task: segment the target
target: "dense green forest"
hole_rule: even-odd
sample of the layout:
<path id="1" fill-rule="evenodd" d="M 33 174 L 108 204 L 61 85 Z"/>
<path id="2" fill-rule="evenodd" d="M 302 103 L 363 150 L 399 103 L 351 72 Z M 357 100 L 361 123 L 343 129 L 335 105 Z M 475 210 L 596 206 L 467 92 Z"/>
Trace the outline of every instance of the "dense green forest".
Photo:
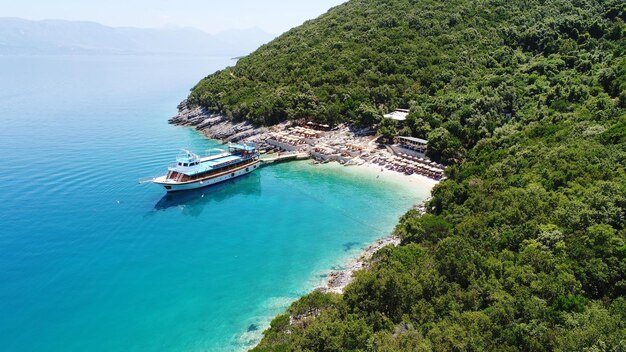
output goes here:
<path id="1" fill-rule="evenodd" d="M 241 60 L 236 65 L 206 77 L 191 92 L 188 101 L 228 115 L 237 120 L 244 119 L 260 124 L 272 124 L 282 120 L 307 118 L 331 124 L 347 120 L 364 126 L 379 123 L 382 113 L 401 107 L 411 107 L 412 113 L 400 133 L 429 139 L 431 157 L 443 161 L 458 161 L 483 138 L 491 137 L 495 130 L 511 122 L 526 124 L 551 116 L 580 116 L 615 115 L 616 98 L 620 109 L 626 105 L 624 92 L 626 64 L 624 34 L 625 2 L 620 0 L 594 1 L 538 1 L 398 0 L 388 1 L 354 0 L 337 7 L 317 19 L 295 28 Z M 379 127 L 382 134 L 393 134 L 397 127 L 383 122 Z"/>
<path id="2" fill-rule="evenodd" d="M 398 132 L 428 138 L 431 157 L 450 163 L 446 180 L 435 187 L 426 216 L 409 211 L 395 229 L 403 245 L 377 252 L 369 270 L 361 271 L 343 295 L 312 293 L 292 305 L 286 313 L 275 318 L 257 351 L 626 351 L 626 25 L 626 2 L 622 0 L 447 0 L 352 0 L 272 41 L 233 66 L 204 79 L 192 90 L 189 101 L 232 116 L 268 125 L 284 119 L 310 118 L 331 123 L 349 121 L 361 125 L 378 125 L 381 134 Z M 398 126 L 379 120 L 382 113 L 398 107 L 412 108 L 405 126 Z"/>

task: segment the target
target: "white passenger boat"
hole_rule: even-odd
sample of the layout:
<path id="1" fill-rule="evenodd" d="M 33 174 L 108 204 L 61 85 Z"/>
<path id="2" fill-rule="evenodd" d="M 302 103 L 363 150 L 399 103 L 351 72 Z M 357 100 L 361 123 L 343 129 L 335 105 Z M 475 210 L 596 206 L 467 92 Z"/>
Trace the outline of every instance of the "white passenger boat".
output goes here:
<path id="1" fill-rule="evenodd" d="M 195 154 L 187 150 L 183 150 L 183 153 L 176 158 L 176 164 L 169 166 L 167 174 L 150 180 L 156 184 L 161 185 L 165 188 L 167 192 L 174 192 L 195 189 L 212 185 L 238 177 L 249 173 L 258 168 L 260 163 L 258 150 L 253 145 L 237 144 L 229 144 L 227 152 L 220 149 L 215 150 L 207 156 L 202 158 Z"/>

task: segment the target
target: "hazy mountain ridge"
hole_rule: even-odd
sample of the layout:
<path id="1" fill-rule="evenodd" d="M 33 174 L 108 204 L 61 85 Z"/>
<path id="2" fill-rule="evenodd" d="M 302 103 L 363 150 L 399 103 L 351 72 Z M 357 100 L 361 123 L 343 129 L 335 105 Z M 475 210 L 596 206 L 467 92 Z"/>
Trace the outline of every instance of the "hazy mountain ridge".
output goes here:
<path id="1" fill-rule="evenodd" d="M 262 44 L 272 39 L 273 35 L 265 32 L 258 28 L 242 29 L 234 29 L 212 35 L 197 29 L 181 27 L 145 28 L 123 27 L 111 27 L 93 22 L 53 20 L 32 21 L 18 18 L 0 18 L 0 54 L 173 54 L 196 55 L 244 55 L 252 51 Z"/>

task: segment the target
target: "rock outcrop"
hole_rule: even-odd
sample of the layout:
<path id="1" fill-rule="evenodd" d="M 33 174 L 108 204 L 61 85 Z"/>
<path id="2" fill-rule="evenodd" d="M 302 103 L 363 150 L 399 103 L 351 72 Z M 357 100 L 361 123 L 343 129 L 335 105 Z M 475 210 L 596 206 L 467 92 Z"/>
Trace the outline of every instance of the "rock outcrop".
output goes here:
<path id="1" fill-rule="evenodd" d="M 209 138 L 221 140 L 223 142 L 253 142 L 265 132 L 268 130 L 264 127 L 257 127 L 248 122 L 240 122 L 236 123 L 226 116 L 222 114 L 216 114 L 203 107 L 190 105 L 186 99 L 178 105 L 178 114 L 170 119 L 169 123 L 182 126 L 193 126 Z"/>

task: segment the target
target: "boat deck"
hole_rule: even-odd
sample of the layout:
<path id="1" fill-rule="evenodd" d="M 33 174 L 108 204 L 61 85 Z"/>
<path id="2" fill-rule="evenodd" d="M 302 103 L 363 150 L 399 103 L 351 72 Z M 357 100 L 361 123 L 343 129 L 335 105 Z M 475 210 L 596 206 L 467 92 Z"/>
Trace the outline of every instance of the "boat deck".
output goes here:
<path id="1" fill-rule="evenodd" d="M 176 171 L 184 174 L 190 176 L 210 171 L 219 169 L 223 167 L 243 160 L 240 156 L 236 155 L 232 155 L 228 154 L 217 158 L 209 158 L 201 159 L 200 164 L 196 165 L 198 166 L 191 167 L 186 170 L 176 170 L 176 168 L 170 168 L 170 171 Z"/>
<path id="2" fill-rule="evenodd" d="M 251 159 L 241 163 L 235 163 L 230 166 L 215 169 L 210 175 L 205 175 L 200 177 L 194 176 L 189 176 L 181 173 L 180 175 L 185 175 L 186 179 L 177 177 L 178 178 L 169 178 L 168 175 L 157 177 L 151 181 L 158 184 L 169 185 L 180 185 L 197 183 L 204 180 L 219 178 L 219 177 L 240 171 L 244 169 L 248 172 L 249 171 L 247 168 L 252 166 L 256 169 L 256 165 L 261 162 L 258 160 Z"/>

